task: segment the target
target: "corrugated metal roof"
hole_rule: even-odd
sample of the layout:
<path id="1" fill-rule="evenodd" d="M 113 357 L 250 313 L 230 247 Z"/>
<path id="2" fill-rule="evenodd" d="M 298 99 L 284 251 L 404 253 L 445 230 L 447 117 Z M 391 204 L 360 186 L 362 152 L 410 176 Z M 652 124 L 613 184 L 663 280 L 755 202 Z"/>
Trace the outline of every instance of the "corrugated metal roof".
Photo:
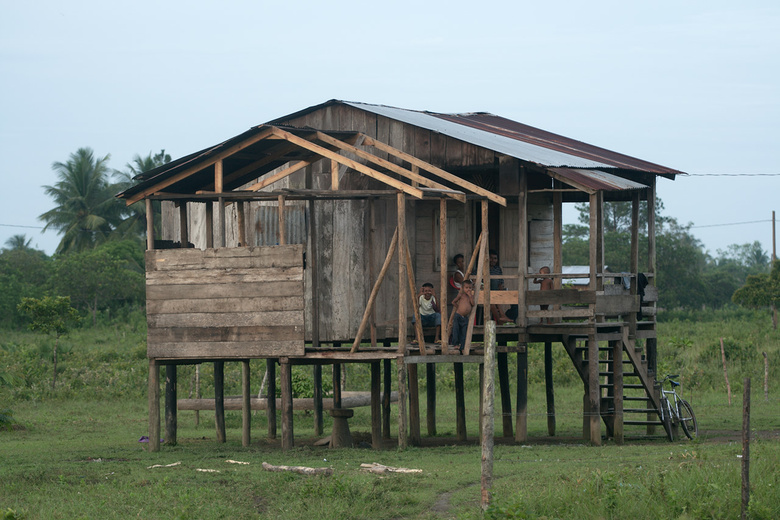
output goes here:
<path id="1" fill-rule="evenodd" d="M 597 170 L 588 170 L 572 168 L 548 168 L 548 171 L 552 172 L 554 177 L 572 186 L 593 192 L 602 191 L 612 191 L 637 190 L 646 188 L 648 186 L 609 173 Z"/>
<path id="2" fill-rule="evenodd" d="M 519 123 L 502 117 L 487 113 L 444 114 L 409 110 L 380 105 L 334 100 L 335 103 L 341 103 L 427 129 L 526 161 L 533 162 L 545 167 L 602 168 L 615 168 L 637 170 L 663 175 L 672 176 L 683 172 L 638 159 Z"/>

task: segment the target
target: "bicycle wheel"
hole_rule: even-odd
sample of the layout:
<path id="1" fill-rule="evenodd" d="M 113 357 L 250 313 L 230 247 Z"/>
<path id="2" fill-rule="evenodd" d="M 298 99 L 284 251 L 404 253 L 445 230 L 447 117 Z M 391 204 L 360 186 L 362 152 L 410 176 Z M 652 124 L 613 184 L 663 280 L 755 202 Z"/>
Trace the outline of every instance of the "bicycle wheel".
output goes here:
<path id="1" fill-rule="evenodd" d="M 684 433 L 690 439 L 694 439 L 698 434 L 698 426 L 697 421 L 691 406 L 686 400 L 680 398 L 677 404 L 678 406 L 678 412 Z"/>
<path id="2" fill-rule="evenodd" d="M 659 415 L 664 428 L 670 441 L 674 441 L 674 437 L 672 428 L 671 407 L 667 398 L 665 397 L 661 397 L 659 403 Z"/>

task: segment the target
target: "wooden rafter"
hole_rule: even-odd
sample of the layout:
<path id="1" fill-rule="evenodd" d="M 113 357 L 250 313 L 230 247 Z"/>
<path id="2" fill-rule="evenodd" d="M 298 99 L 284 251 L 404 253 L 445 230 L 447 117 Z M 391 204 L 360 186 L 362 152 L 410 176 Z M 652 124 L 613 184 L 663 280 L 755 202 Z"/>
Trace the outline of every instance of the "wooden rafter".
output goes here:
<path id="1" fill-rule="evenodd" d="M 379 141 L 368 136 L 364 136 L 364 144 L 371 146 L 397 157 L 411 164 L 436 175 L 465 189 L 505 207 L 507 203 L 506 199 L 490 191 L 478 186 L 437 167 Z"/>
<path id="2" fill-rule="evenodd" d="M 328 149 L 310 142 L 280 128 L 275 127 L 271 127 L 271 132 L 276 136 L 287 140 L 313 152 L 321 156 L 335 161 L 350 168 L 395 188 L 407 194 L 419 199 L 423 199 L 423 192 L 420 190 L 379 172 L 367 166 L 340 155 Z"/>
<path id="3" fill-rule="evenodd" d="M 408 170 L 391 162 L 334 138 L 320 131 L 315 132 L 319 140 L 332 145 L 368 161 L 383 167 L 408 179 L 414 182 L 427 187 L 439 190 L 444 190 L 445 194 L 449 197 L 464 203 L 466 199 L 464 194 L 455 192 L 447 187 L 435 181 L 426 178 L 413 171 Z M 365 134 L 360 134 L 361 138 L 365 139 Z"/>
<path id="4" fill-rule="evenodd" d="M 128 206 L 184 179 L 210 166 L 235 153 L 272 135 L 274 129 L 269 127 L 213 156 L 203 163 L 199 163 L 152 186 L 139 192 L 132 196 L 127 198 L 126 205 Z"/>

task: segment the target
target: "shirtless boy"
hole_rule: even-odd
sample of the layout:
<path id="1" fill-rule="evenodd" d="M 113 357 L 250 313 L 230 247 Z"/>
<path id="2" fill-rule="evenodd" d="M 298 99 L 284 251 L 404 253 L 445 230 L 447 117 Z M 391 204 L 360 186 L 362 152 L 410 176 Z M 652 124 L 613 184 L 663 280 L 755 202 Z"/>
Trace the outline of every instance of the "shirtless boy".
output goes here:
<path id="1" fill-rule="evenodd" d="M 452 302 L 453 307 L 455 311 L 450 344 L 454 345 L 458 345 L 461 354 L 465 347 L 469 316 L 474 305 L 474 298 L 473 283 L 467 279 L 462 282 L 461 292 L 458 295 Z"/>

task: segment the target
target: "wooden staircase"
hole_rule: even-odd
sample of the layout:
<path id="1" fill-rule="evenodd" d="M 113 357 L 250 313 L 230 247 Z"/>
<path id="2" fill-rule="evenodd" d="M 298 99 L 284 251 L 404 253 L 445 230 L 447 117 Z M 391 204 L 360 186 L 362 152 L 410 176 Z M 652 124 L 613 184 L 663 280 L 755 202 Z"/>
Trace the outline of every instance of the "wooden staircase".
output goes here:
<path id="1" fill-rule="evenodd" d="M 654 377 L 648 375 L 647 364 L 642 348 L 637 345 L 635 339 L 628 337 L 628 324 L 603 324 L 611 326 L 615 330 L 620 330 L 620 334 L 612 334 L 606 346 L 601 346 L 605 341 L 599 341 L 598 356 L 598 375 L 600 400 L 599 413 L 607 428 L 607 436 L 622 441 L 624 426 L 636 426 L 645 427 L 647 434 L 653 434 L 656 427 L 664 427 L 659 415 L 659 393 L 655 386 Z M 589 393 L 589 363 L 587 342 L 588 336 L 576 335 L 562 336 L 562 342 L 585 386 L 585 394 Z"/>

